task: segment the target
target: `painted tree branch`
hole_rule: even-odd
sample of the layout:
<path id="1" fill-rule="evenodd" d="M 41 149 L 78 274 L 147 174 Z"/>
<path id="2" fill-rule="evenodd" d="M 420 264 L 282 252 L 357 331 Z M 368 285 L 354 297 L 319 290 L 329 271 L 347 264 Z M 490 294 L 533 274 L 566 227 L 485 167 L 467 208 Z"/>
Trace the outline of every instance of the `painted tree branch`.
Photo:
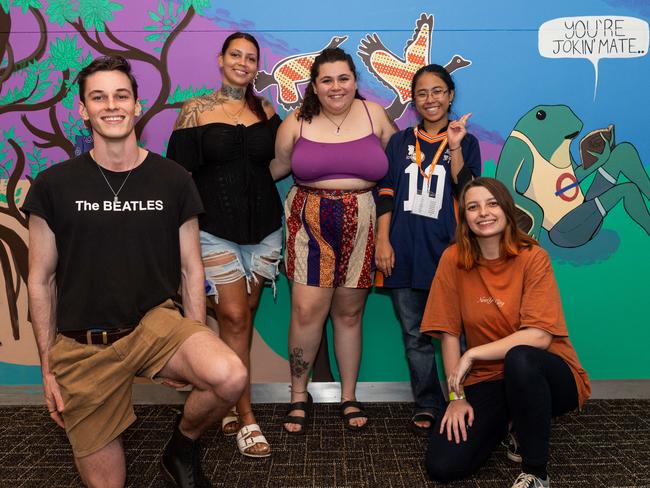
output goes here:
<path id="1" fill-rule="evenodd" d="M 25 158 L 24 153 L 16 141 L 12 139 L 7 140 L 16 153 L 16 164 L 12 172 L 7 181 L 6 193 L 7 205 L 6 213 L 17 220 L 23 227 L 27 228 L 27 220 L 16 206 L 15 199 L 15 191 L 25 166 Z"/>
<path id="2" fill-rule="evenodd" d="M 29 120 L 26 115 L 22 115 L 21 119 L 26 128 L 33 134 L 46 142 L 35 142 L 34 145 L 40 148 L 46 148 L 59 147 L 65 151 L 71 158 L 74 154 L 74 146 L 64 135 L 59 125 L 56 115 L 56 106 L 51 106 L 49 112 L 49 117 L 54 132 L 48 132 L 33 125 Z"/>
<path id="3" fill-rule="evenodd" d="M 9 40 L 11 32 L 11 18 L 9 13 L 0 8 L 0 62 L 4 57 L 5 53 L 7 49 L 10 45 Z M 8 68 L 9 66 L 6 68 L 2 68 L 3 70 Z"/>
<path id="4" fill-rule="evenodd" d="M 19 322 L 17 306 L 17 295 L 15 294 L 13 280 L 13 274 L 11 270 L 11 263 L 4 245 L 1 241 L 0 244 L 0 263 L 2 267 L 5 286 L 5 292 L 7 299 L 9 317 L 14 340 L 19 340 Z"/>
<path id="5" fill-rule="evenodd" d="M 13 49 L 10 43 L 6 43 L 7 67 L 0 71 L 0 89 L 3 83 L 11 76 L 14 69 L 14 56 Z M 0 43 L 2 42 L 0 39 Z"/>
<path id="6" fill-rule="evenodd" d="M 0 224 L 0 240 L 4 241 L 13 253 L 17 271 L 23 281 L 27 282 L 28 272 L 28 249 L 26 243 L 14 229 Z M 0 207 L 0 211 L 3 213 L 8 214 L 5 208 Z"/>
<path id="7" fill-rule="evenodd" d="M 54 104 L 49 111 L 49 117 L 51 124 L 55 137 L 54 142 L 66 152 L 69 157 L 74 157 L 74 146 L 72 142 L 67 139 L 60 126 L 59 121 L 56 114 L 56 107 Z"/>
<path id="8" fill-rule="evenodd" d="M 39 41 L 34 51 L 24 58 L 17 61 L 13 64 L 4 68 L 0 68 L 0 79 L 8 79 L 12 72 L 23 68 L 36 59 L 40 59 L 45 53 L 47 45 L 48 32 L 45 20 L 41 12 L 33 7 L 29 7 L 29 11 L 33 14 L 37 22 L 40 35 Z"/>
<path id="9" fill-rule="evenodd" d="M 19 112 L 38 111 L 54 105 L 63 100 L 66 92 L 65 82 L 69 77 L 69 69 L 62 72 L 63 79 L 58 93 L 49 99 L 38 103 L 32 104 L 22 103 L 26 100 L 29 99 L 36 89 L 38 82 L 36 84 L 30 95 L 14 102 L 0 107 L 0 115 L 9 112 Z"/>
<path id="10" fill-rule="evenodd" d="M 171 46 L 178 35 L 187 27 L 194 16 L 195 12 L 194 8 L 190 7 L 185 16 L 172 31 L 165 41 L 161 51 L 159 71 L 161 78 L 161 88 L 158 96 L 152 105 L 136 124 L 136 134 L 139 139 L 144 129 L 144 128 L 150 120 L 167 106 L 166 101 L 169 97 L 171 89 L 171 81 L 168 70 L 168 57 Z"/>
<path id="11" fill-rule="evenodd" d="M 87 44 L 95 50 L 104 55 L 119 55 L 129 59 L 134 59 L 148 63 L 157 68 L 159 68 L 159 60 L 154 56 L 139 49 L 121 42 L 119 43 L 123 49 L 115 49 L 104 44 L 101 40 L 97 31 L 96 34 L 96 39 L 92 39 L 80 21 L 69 22 L 70 24 L 81 36 Z M 106 26 L 107 37 L 108 36 L 109 30 L 108 26 Z"/>
<path id="12" fill-rule="evenodd" d="M 41 58 L 45 53 L 47 45 L 48 31 L 44 17 L 39 10 L 33 7 L 30 7 L 30 11 L 34 16 L 38 24 L 40 35 L 38 44 L 34 51 L 23 59 L 16 62 L 16 69 L 21 69 L 23 68 L 33 61 Z"/>

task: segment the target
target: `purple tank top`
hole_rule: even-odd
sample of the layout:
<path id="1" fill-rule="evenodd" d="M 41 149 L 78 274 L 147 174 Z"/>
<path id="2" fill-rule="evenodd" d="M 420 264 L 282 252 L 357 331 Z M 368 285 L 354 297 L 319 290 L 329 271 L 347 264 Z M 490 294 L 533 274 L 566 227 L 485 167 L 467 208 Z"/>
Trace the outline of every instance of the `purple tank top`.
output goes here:
<path id="1" fill-rule="evenodd" d="M 302 136 L 302 123 L 301 121 L 300 135 L 294 147 L 291 164 L 293 174 L 297 183 L 306 184 L 333 179 L 357 178 L 369 181 L 379 181 L 386 173 L 388 169 L 388 161 L 379 139 L 374 133 L 374 129 L 371 118 L 365 103 L 362 100 L 371 125 L 371 134 L 356 140 L 338 143 L 318 142 L 307 139 Z"/>

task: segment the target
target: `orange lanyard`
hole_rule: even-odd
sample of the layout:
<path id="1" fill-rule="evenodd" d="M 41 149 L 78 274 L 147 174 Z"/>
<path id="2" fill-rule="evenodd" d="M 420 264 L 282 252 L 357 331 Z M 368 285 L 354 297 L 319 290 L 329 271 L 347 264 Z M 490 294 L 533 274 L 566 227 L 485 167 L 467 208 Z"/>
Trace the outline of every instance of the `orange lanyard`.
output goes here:
<path id="1" fill-rule="evenodd" d="M 420 174 L 426 179 L 429 180 L 434 171 L 438 161 L 441 156 L 447 145 L 447 137 L 445 136 L 440 143 L 439 147 L 432 159 L 429 169 L 428 173 L 422 169 L 422 163 L 420 157 L 421 157 L 419 137 L 419 131 L 417 127 L 414 127 L 414 133 L 416 141 L 415 151 L 416 155 L 416 163 L 419 169 Z"/>

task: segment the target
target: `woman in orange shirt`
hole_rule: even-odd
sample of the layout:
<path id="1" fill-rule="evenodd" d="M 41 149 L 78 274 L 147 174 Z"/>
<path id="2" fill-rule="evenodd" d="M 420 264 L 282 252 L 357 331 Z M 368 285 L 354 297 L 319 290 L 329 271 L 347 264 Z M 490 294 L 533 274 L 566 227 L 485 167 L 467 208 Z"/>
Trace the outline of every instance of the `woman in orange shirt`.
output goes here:
<path id="1" fill-rule="evenodd" d="M 508 432 L 510 421 L 519 443 L 519 452 L 509 452 L 509 458 L 522 461 L 522 472 L 512 486 L 518 488 L 541 488 L 550 486 L 547 470 L 551 418 L 581 406 L 590 394 L 589 381 L 569 340 L 558 288 L 548 255 L 534 240 L 516 227 L 514 200 L 504 185 L 493 178 L 478 178 L 467 184 L 461 195 L 456 243 L 446 250 L 442 257 L 431 288 L 420 331 L 440 337 L 450 399 L 445 414 L 430 437 L 426 458 L 427 471 L 432 479 L 446 482 L 466 477 L 478 469 Z M 464 331 L 469 349 L 461 356 L 459 338 Z"/>

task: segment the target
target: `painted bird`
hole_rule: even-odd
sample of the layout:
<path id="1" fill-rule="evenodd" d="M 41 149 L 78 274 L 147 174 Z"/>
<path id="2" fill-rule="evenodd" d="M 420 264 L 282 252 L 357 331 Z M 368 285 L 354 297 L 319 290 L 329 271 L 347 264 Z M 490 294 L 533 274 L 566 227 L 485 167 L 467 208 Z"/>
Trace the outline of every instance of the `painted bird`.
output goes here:
<path id="1" fill-rule="evenodd" d="M 398 57 L 385 47 L 376 33 L 367 35 L 360 43 L 358 53 L 369 72 L 379 81 L 395 93 L 396 97 L 386 110 L 390 118 L 395 120 L 402 116 L 411 99 L 411 81 L 413 76 L 418 69 L 430 63 L 431 38 L 434 25 L 433 16 L 423 13 L 416 22 L 412 38 L 405 44 L 403 58 Z M 444 68 L 450 73 L 457 69 L 467 66 L 472 63 L 459 55 L 454 55 Z"/>
<path id="2" fill-rule="evenodd" d="M 315 58 L 323 49 L 330 48 L 335 48 L 339 46 L 348 39 L 348 36 L 336 36 L 331 38 L 328 44 L 318 51 L 304 54 L 299 54 L 280 60 L 272 69 L 271 73 L 260 70 L 254 82 L 254 88 L 258 93 L 263 91 L 273 85 L 277 85 L 277 102 L 283 106 L 286 110 L 291 110 L 297 108 L 302 103 L 302 96 L 297 86 L 310 80 L 310 70 Z"/>

